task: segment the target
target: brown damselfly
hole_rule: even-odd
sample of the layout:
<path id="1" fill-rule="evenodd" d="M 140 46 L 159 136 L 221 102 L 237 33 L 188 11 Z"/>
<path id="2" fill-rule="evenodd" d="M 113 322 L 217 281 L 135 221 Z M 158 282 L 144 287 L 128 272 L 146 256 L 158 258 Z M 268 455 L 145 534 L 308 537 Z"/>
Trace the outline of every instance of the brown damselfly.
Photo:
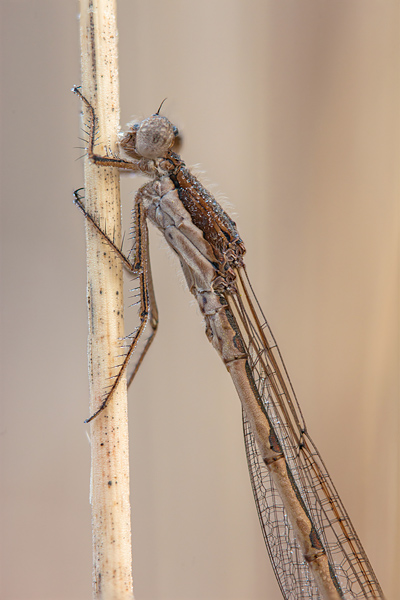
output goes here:
<path id="1" fill-rule="evenodd" d="M 132 126 L 121 139 L 120 146 L 126 158 L 95 155 L 96 116 L 92 107 L 78 88 L 74 88 L 88 109 L 90 116 L 88 150 L 89 159 L 98 165 L 111 166 L 145 175 L 151 179 L 136 192 L 134 205 L 133 246 L 128 256 L 124 255 L 86 210 L 79 193 L 75 193 L 75 201 L 90 223 L 113 248 L 127 269 L 138 278 L 140 325 L 130 338 L 130 344 L 114 382 L 98 409 L 87 421 L 97 417 L 109 402 L 146 328 L 150 329 L 130 380 L 132 380 L 154 337 L 157 321 L 157 311 L 149 265 L 147 220 L 151 221 L 161 232 L 178 257 L 189 289 L 197 300 L 206 325 L 206 335 L 219 354 L 232 378 L 242 404 L 244 433 L 249 472 L 261 526 L 274 571 L 284 598 L 288 600 L 319 598 L 326 600 L 383 598 L 383 594 L 366 555 L 317 449 L 311 439 L 278 346 L 252 289 L 244 262 L 245 247 L 234 223 L 213 197 L 189 171 L 180 157 L 172 150 L 178 131 L 160 112 Z"/>

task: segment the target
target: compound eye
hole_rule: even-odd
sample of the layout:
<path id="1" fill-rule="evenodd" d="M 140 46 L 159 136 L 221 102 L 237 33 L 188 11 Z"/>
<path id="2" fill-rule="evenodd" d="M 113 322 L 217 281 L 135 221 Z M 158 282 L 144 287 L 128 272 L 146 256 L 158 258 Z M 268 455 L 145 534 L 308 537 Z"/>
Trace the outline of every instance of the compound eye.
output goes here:
<path id="1" fill-rule="evenodd" d="M 173 133 L 175 136 L 176 138 L 179 134 L 179 131 L 177 127 L 175 126 L 173 126 Z"/>
<path id="2" fill-rule="evenodd" d="M 138 154 L 146 158 L 156 159 L 163 156 L 168 149 L 172 147 L 175 137 L 172 124 L 164 117 L 158 115 L 154 115 L 142 121 L 136 135 L 136 150 Z"/>

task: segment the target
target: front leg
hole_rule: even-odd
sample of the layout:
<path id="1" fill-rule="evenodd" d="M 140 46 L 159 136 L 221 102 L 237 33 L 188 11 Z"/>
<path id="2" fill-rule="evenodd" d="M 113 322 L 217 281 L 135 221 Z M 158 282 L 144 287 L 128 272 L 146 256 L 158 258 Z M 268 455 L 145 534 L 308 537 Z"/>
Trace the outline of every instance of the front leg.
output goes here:
<path id="1" fill-rule="evenodd" d="M 96 129 L 96 123 L 97 121 L 94 109 L 93 107 L 87 99 L 81 92 L 79 86 L 73 86 L 72 91 L 79 96 L 87 108 L 89 113 L 89 136 L 87 152 L 89 160 L 95 164 L 101 166 L 108 166 L 131 171 L 147 174 L 146 165 L 145 161 L 140 161 L 135 162 L 117 158 L 99 155 L 94 152 Z"/>
<path id="2" fill-rule="evenodd" d="M 134 255 L 133 261 L 129 260 L 101 228 L 86 210 L 77 190 L 74 194 L 74 202 L 83 213 L 85 217 L 106 242 L 110 245 L 120 258 L 123 264 L 131 274 L 139 278 L 140 310 L 140 324 L 130 336 L 131 341 L 120 365 L 116 366 L 118 371 L 110 388 L 106 393 L 105 397 L 98 409 L 84 422 L 88 423 L 101 413 L 107 405 L 125 372 L 130 360 L 147 325 L 150 327 L 150 333 L 143 348 L 137 358 L 134 369 L 127 382 L 129 386 L 137 372 L 154 338 L 158 324 L 158 314 L 150 266 L 149 253 L 148 231 L 145 212 L 142 201 L 143 197 L 143 189 L 147 186 L 143 186 L 138 191 L 135 198 L 134 213 L 135 232 Z"/>

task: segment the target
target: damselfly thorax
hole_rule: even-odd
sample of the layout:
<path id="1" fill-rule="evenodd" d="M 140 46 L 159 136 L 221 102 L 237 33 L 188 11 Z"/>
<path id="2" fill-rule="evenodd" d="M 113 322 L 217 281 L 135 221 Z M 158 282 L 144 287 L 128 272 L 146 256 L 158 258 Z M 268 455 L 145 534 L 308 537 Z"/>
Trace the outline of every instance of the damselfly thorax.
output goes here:
<path id="1" fill-rule="evenodd" d="M 236 278 L 233 268 L 243 265 L 242 258 L 245 248 L 236 228 L 235 222 L 228 216 L 215 199 L 189 171 L 181 158 L 171 150 L 178 131 L 166 118 L 156 114 L 135 125 L 121 138 L 120 147 L 128 157 L 139 160 L 140 171 L 153 178 L 153 181 L 143 186 L 140 191 L 147 217 L 160 229 L 171 246 L 178 254 L 185 253 L 185 248 L 176 239 L 174 231 L 179 230 L 183 238 L 190 240 L 192 244 L 210 265 L 203 264 L 206 271 L 213 269 L 214 275 L 206 286 L 214 289 L 227 288 Z M 191 255 L 195 250 L 186 248 L 189 254 L 183 257 L 183 266 L 189 288 L 192 292 L 199 269 L 190 276 L 187 268 L 191 262 Z"/>

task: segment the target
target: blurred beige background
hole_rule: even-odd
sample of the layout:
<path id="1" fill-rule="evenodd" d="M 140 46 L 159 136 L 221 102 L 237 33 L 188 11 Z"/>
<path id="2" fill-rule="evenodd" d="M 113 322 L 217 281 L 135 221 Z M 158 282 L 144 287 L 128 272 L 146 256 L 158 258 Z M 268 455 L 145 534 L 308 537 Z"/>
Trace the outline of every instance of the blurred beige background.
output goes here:
<path id="1" fill-rule="evenodd" d="M 182 152 L 188 165 L 198 164 L 229 200 L 247 249 L 247 264 L 259 299 L 278 339 L 312 435 L 323 456 L 389 600 L 395 599 L 399 584 L 399 473 L 398 300 L 399 32 L 397 1 L 339 0 L 332 2 L 297 0 L 170 2 L 119 0 L 121 123 L 154 112 L 165 96 L 164 113 L 176 123 L 184 137 Z M 83 600 L 91 597 L 91 552 L 89 492 L 89 446 L 83 421 L 87 416 L 85 268 L 84 228 L 81 216 L 72 204 L 72 191 L 83 183 L 83 161 L 79 161 L 79 102 L 68 90 L 79 81 L 78 2 L 1 0 L 1 186 L 2 300 L 1 365 L 1 600 Z M 259 529 L 246 468 L 239 403 L 228 376 L 204 334 L 199 314 L 159 236 L 152 230 L 153 269 L 161 320 L 157 339 L 130 393 L 131 469 L 135 595 L 140 600 L 276 600 L 280 598 Z M 124 209 L 128 217 L 135 182 L 124 180 Z"/>

